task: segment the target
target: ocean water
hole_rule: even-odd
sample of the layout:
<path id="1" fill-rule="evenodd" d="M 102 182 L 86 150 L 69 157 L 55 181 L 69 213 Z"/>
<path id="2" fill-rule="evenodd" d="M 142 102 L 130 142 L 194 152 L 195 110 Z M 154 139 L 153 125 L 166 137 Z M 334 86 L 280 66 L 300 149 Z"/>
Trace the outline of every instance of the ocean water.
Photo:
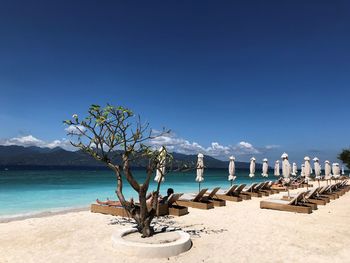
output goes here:
<path id="1" fill-rule="evenodd" d="M 11 169 L 7 170 L 2 169 L 0 172 L 0 218 L 32 214 L 49 211 L 58 211 L 72 208 L 87 207 L 98 198 L 102 200 L 109 198 L 115 200 L 116 196 L 115 192 L 116 182 L 113 172 L 106 170 L 14 170 Z M 172 187 L 177 192 L 197 192 L 199 188 L 198 184 L 195 180 L 195 171 L 185 173 L 179 172 L 169 173 L 166 177 L 164 182 L 161 186 L 161 194 L 165 196 L 167 188 Z M 225 189 L 229 187 L 231 183 L 227 180 L 228 172 L 226 169 L 206 169 L 204 175 L 204 180 L 201 184 L 201 188 L 211 188 L 219 186 Z M 248 184 L 267 180 L 261 176 L 261 171 L 257 172 L 254 178 L 248 178 L 249 170 L 237 170 L 235 184 L 242 183 Z M 123 191 L 126 197 L 138 196 L 125 180 Z M 141 181 L 145 178 L 145 170 L 137 170 L 133 172 L 137 179 Z M 149 190 L 155 189 L 156 183 L 152 180 Z M 274 180 L 277 178 L 270 173 L 269 180 Z"/>

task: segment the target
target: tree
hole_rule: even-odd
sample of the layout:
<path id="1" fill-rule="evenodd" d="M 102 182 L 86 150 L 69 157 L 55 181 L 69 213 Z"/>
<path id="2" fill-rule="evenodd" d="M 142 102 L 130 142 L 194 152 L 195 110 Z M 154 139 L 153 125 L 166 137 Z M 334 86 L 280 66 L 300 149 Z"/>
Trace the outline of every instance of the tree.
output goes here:
<path id="1" fill-rule="evenodd" d="M 345 165 L 346 163 L 347 168 L 350 169 L 350 149 L 343 149 L 341 153 L 339 154 L 337 158 L 343 162 Z"/>
<path id="2" fill-rule="evenodd" d="M 68 133 L 71 137 L 71 144 L 75 147 L 85 152 L 97 160 L 102 162 L 114 172 L 116 179 L 116 194 L 122 205 L 136 221 L 138 230 L 142 235 L 142 237 L 150 237 L 154 232 L 151 223 L 156 213 L 158 202 L 159 191 L 162 180 L 159 181 L 156 188 L 152 193 L 151 205 L 147 205 L 146 198 L 151 178 L 157 169 L 161 174 L 161 179 L 163 178 L 166 172 L 164 168 L 165 163 L 170 164 L 172 157 L 163 146 L 161 150 L 154 150 L 146 144 L 155 137 L 163 135 L 169 131 L 164 130 L 154 137 L 148 123 L 142 124 L 139 116 L 137 119 L 131 110 L 123 107 L 116 107 L 109 105 L 102 107 L 98 105 L 91 105 L 88 111 L 88 116 L 82 119 L 75 113 L 70 120 L 63 121 L 68 127 Z M 141 160 L 147 160 L 147 166 L 145 179 L 141 184 L 137 181 L 131 169 L 131 166 Z M 138 193 L 139 202 L 137 205 L 132 201 L 126 201 L 123 192 L 123 184 L 125 180 L 129 183 L 132 188 Z"/>

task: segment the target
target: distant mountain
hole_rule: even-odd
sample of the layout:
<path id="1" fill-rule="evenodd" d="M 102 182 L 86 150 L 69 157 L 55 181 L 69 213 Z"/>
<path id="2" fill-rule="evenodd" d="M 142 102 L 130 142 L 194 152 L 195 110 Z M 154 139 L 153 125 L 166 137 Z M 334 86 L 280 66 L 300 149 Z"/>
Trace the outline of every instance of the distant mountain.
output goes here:
<path id="1" fill-rule="evenodd" d="M 15 146 L 0 146 L 0 166 L 34 166 L 47 167 L 51 166 L 60 167 L 103 167 L 103 164 L 95 160 L 84 152 L 80 151 L 71 152 L 58 147 L 52 149 L 48 148 Z M 209 156 L 205 156 L 204 160 L 206 168 L 228 168 L 228 162 L 222 161 Z M 190 163 L 195 164 L 197 160 L 197 155 L 188 155 L 177 153 L 173 153 L 174 161 L 176 163 Z M 243 162 L 235 162 L 237 169 L 245 169 L 249 168 L 249 163 Z M 136 167 L 146 167 L 146 160 L 142 160 L 137 163 Z M 257 169 L 261 169 L 261 164 L 257 164 Z"/>

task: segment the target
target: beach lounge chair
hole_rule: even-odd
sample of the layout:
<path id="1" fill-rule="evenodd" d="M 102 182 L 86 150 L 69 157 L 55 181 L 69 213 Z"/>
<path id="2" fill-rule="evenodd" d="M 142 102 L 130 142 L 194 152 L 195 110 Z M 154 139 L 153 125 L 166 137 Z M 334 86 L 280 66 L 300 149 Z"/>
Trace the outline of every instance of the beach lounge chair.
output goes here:
<path id="1" fill-rule="evenodd" d="M 300 182 L 302 188 L 303 187 L 313 187 L 313 185 L 308 183 L 309 182 L 305 179 L 302 179 L 301 184 Z"/>
<path id="2" fill-rule="evenodd" d="M 256 183 L 251 184 L 249 187 L 243 189 L 242 194 L 250 195 L 252 197 L 262 197 L 262 193 L 258 192 L 256 192 L 256 189 L 255 189 L 258 184 Z M 260 183 L 259 186 L 261 185 Z"/>
<path id="3" fill-rule="evenodd" d="M 244 200 L 249 200 L 251 199 L 251 195 L 245 194 L 243 191 L 244 188 L 245 190 L 246 184 L 242 184 L 238 186 L 232 193 L 232 195 L 241 197 Z"/>
<path id="4" fill-rule="evenodd" d="M 304 204 L 303 199 L 304 201 L 305 192 L 302 192 L 290 200 L 272 199 L 264 200 L 260 202 L 260 208 L 264 209 L 268 209 L 284 211 L 300 213 L 305 213 L 309 214 L 313 212 L 311 207 Z"/>
<path id="5" fill-rule="evenodd" d="M 216 196 L 217 198 L 222 199 L 228 201 L 238 202 L 242 201 L 242 199 L 238 194 L 236 195 L 235 196 L 234 192 L 238 187 L 238 185 L 233 185 L 227 190 L 221 190 L 221 189 L 217 191 Z"/>
<path id="6" fill-rule="evenodd" d="M 323 199 L 326 198 L 329 200 L 335 200 L 337 197 L 337 195 L 335 195 L 330 192 L 331 186 L 332 185 L 330 185 L 322 187 L 319 191 L 318 196 Z"/>
<path id="7" fill-rule="evenodd" d="M 122 206 L 101 205 L 99 204 L 92 204 L 91 207 L 90 211 L 94 213 L 99 213 L 112 215 L 116 216 L 127 217 L 131 217 L 130 213 Z M 167 203 L 163 204 L 159 202 L 156 213 L 157 216 L 161 216 L 168 215 L 169 213 L 169 206 L 172 206 L 174 202 L 175 202 L 179 199 L 182 194 L 183 193 L 178 193 L 180 194 L 172 194 L 168 199 Z M 182 211 L 176 214 L 182 214 L 188 213 L 188 210 L 187 212 L 182 208 Z M 172 211 L 177 209 L 181 209 L 180 207 L 175 207 Z M 176 212 L 172 212 L 175 214 L 177 213 Z"/>
<path id="8" fill-rule="evenodd" d="M 322 194 L 322 195 L 329 196 L 331 200 L 332 199 L 334 200 L 339 198 L 340 196 L 339 191 L 338 193 L 337 188 L 336 184 L 332 184 L 334 185 L 329 185 L 329 187 L 325 190 L 324 191 Z"/>
<path id="9" fill-rule="evenodd" d="M 216 187 L 208 194 L 203 197 L 203 200 L 207 200 L 213 203 L 215 207 L 216 206 L 218 207 L 225 206 L 226 206 L 226 202 L 225 200 L 218 197 L 217 194 L 217 193 L 220 189 L 220 187 Z"/>
<path id="10" fill-rule="evenodd" d="M 177 205 L 176 202 L 183 194 L 182 193 L 180 194 L 174 194 L 170 195 L 167 202 L 168 208 L 168 214 L 174 216 L 182 216 L 188 214 L 188 207 Z"/>
<path id="11" fill-rule="evenodd" d="M 289 189 L 294 190 L 291 188 L 280 185 L 276 185 L 274 182 L 271 187 L 272 190 L 276 190 L 280 192 L 284 192 L 288 190 L 286 189 Z"/>
<path id="12" fill-rule="evenodd" d="M 335 186 L 336 188 L 337 194 L 338 192 L 341 196 L 342 195 L 349 191 L 349 187 L 347 185 L 347 180 L 340 182 Z"/>
<path id="13" fill-rule="evenodd" d="M 273 189 L 271 188 L 273 184 L 273 181 L 270 181 L 266 182 L 265 186 L 260 190 L 262 191 L 266 191 L 270 194 L 275 194 L 280 192 L 279 190 Z"/>
<path id="14" fill-rule="evenodd" d="M 95 204 L 91 204 L 91 206 L 90 211 L 94 213 L 99 213 L 111 215 L 116 216 L 127 217 L 131 217 L 131 214 L 122 206 L 114 206 Z M 158 204 L 156 215 L 159 216 L 163 216 L 168 214 L 168 205 L 164 204 Z"/>
<path id="15" fill-rule="evenodd" d="M 321 187 L 319 188 L 317 187 L 305 192 L 304 203 L 309 206 L 314 210 L 318 209 L 317 208 L 317 205 L 326 205 L 327 202 L 325 200 L 317 198 L 317 194 Z M 295 194 L 290 194 L 289 197 L 285 195 L 285 196 L 282 197 L 282 200 L 290 200 L 299 194 L 297 194 L 297 193 Z"/>
<path id="16" fill-rule="evenodd" d="M 202 189 L 199 193 L 195 194 L 185 194 L 180 197 L 175 203 L 178 205 L 188 207 L 196 208 L 201 209 L 205 209 L 205 210 L 209 209 L 214 208 L 214 206 L 213 202 L 206 200 L 203 198 L 208 189 Z"/>
<path id="17" fill-rule="evenodd" d="M 269 183 L 268 181 L 261 183 L 256 186 L 253 190 L 254 192 L 258 192 L 262 194 L 262 196 L 268 196 L 272 193 L 270 191 L 265 189 Z"/>
<path id="18" fill-rule="evenodd" d="M 348 180 L 345 180 L 341 182 L 340 187 L 344 192 L 345 193 L 349 191 L 350 190 L 350 186 L 346 183 L 348 183 Z"/>

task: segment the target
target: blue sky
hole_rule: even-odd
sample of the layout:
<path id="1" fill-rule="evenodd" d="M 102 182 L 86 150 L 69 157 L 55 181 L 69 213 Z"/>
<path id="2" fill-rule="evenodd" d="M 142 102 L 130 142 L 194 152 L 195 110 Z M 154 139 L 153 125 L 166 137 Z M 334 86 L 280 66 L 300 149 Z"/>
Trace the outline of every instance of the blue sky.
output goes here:
<path id="1" fill-rule="evenodd" d="M 296 161 L 307 155 L 334 160 L 339 149 L 349 146 L 350 48 L 350 5 L 348 1 L 141 1 L 12 1 L 2 3 L 0 14 L 0 106 L 0 143 L 34 144 L 43 146 L 59 139 L 58 145 L 66 138 L 62 120 L 68 118 L 74 113 L 83 114 L 91 103 L 125 105 L 138 113 L 157 130 L 165 126 L 174 130 L 170 140 L 175 148 L 187 152 L 198 150 L 197 144 L 210 154 L 225 159 L 230 154 L 236 155 L 237 159 L 246 160 L 252 155 L 276 159 L 286 150 Z"/>

